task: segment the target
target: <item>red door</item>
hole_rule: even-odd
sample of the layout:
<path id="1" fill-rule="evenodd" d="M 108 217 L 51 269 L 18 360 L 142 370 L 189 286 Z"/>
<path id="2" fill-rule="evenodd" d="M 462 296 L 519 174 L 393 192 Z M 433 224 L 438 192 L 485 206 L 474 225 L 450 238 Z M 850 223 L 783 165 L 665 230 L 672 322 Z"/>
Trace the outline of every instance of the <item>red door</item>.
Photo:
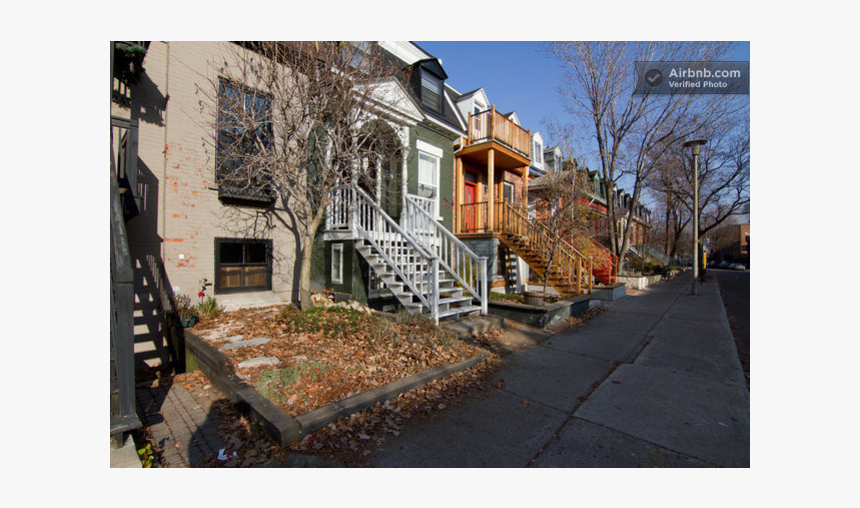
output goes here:
<path id="1" fill-rule="evenodd" d="M 473 205 L 464 207 L 464 214 L 465 232 L 474 232 L 477 228 L 477 206 Z M 476 203 L 477 195 L 475 183 L 466 181 L 464 182 L 465 186 L 464 200 L 466 204 Z"/>

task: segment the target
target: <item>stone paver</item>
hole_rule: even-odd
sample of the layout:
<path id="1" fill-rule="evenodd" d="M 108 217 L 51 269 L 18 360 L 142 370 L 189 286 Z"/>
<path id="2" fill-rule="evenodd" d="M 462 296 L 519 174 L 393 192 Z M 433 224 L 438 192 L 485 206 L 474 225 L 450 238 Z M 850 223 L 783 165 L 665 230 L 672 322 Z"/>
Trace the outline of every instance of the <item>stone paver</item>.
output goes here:
<path id="1" fill-rule="evenodd" d="M 276 365 L 280 363 L 280 360 L 276 357 L 257 357 L 239 363 L 237 368 L 242 369 L 263 366 Z"/>
<path id="2" fill-rule="evenodd" d="M 265 344 L 271 341 L 271 338 L 260 337 L 260 338 L 238 341 L 231 341 L 231 343 L 223 346 L 219 348 L 220 351 L 224 351 L 259 345 Z"/>

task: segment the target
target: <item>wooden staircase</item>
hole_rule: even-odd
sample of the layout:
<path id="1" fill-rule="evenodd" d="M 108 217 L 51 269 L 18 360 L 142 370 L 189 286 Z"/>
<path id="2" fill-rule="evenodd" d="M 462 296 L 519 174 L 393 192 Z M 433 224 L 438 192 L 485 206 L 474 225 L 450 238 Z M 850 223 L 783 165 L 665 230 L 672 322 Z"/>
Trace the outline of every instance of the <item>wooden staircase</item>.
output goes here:
<path id="1" fill-rule="evenodd" d="M 594 276 L 594 258 L 583 254 L 563 239 L 559 239 L 554 258 L 550 267 L 549 258 L 555 237 L 548 229 L 529 220 L 524 210 L 513 207 L 509 202 L 496 203 L 495 218 L 495 231 L 499 232 L 504 243 L 529 265 L 536 275 L 547 280 L 549 284 L 566 298 L 592 292 Z"/>
<path id="2" fill-rule="evenodd" d="M 593 264 L 592 273 L 597 280 L 603 284 L 612 284 L 617 282 L 617 269 L 618 265 L 617 258 L 612 252 L 592 237 L 587 235 L 577 235 L 574 239 L 573 244 L 577 250 L 588 256 L 593 257 Z"/>

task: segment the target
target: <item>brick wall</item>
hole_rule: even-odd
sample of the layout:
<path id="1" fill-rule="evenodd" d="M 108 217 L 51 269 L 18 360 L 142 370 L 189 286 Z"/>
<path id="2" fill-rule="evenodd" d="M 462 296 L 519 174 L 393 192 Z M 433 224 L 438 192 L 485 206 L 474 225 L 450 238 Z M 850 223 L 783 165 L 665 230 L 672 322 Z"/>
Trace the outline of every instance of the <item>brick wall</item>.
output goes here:
<path id="1" fill-rule="evenodd" d="M 178 292 L 191 295 L 195 301 L 201 278 L 215 282 L 215 237 L 271 239 L 274 251 L 273 262 L 272 290 L 251 294 L 217 295 L 219 302 L 230 305 L 248 302 L 262 303 L 297 299 L 297 243 L 289 213 L 278 202 L 273 210 L 222 204 L 214 180 L 215 156 L 212 144 L 214 137 L 214 105 L 198 89 L 212 95 L 215 91 L 212 83 L 217 81 L 217 68 L 232 60 L 230 43 L 170 42 L 152 42 L 144 62 L 145 75 L 131 91 L 131 106 L 127 108 L 114 107 L 115 111 L 126 109 L 125 114 L 140 119 L 139 155 L 148 193 L 144 213 L 129 223 L 129 231 L 138 252 L 159 253 L 163 258 L 169 285 Z"/>

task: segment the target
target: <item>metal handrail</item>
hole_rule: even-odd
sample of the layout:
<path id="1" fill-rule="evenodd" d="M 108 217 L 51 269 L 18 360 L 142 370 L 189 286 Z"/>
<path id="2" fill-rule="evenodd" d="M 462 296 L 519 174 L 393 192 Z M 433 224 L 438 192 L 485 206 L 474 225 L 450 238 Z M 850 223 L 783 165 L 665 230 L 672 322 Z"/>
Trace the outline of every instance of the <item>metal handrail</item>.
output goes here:
<path id="1" fill-rule="evenodd" d="M 481 302 L 482 315 L 486 315 L 488 311 L 487 274 L 487 257 L 479 256 L 466 246 L 462 241 L 436 221 L 412 196 L 407 196 L 407 207 L 405 219 L 408 229 L 414 232 L 419 231 L 429 231 L 435 242 L 423 246 L 439 255 L 441 265 L 470 293 Z M 420 233 L 416 235 L 419 242 L 426 236 Z"/>

